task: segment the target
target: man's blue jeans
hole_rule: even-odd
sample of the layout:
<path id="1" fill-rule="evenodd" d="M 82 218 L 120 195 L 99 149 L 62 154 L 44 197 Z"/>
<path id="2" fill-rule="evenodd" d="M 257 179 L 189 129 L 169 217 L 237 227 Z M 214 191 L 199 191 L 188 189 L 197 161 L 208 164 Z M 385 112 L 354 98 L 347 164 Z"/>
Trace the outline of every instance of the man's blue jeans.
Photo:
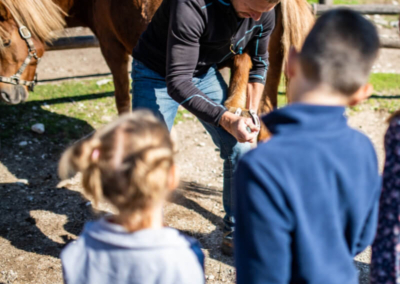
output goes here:
<path id="1" fill-rule="evenodd" d="M 160 118 L 165 122 L 170 131 L 178 110 L 179 104 L 169 96 L 165 80 L 162 76 L 147 67 L 140 61 L 134 59 L 132 69 L 133 109 L 140 108 L 147 108 L 151 110 Z M 250 143 L 238 143 L 234 137 L 222 128 L 200 120 L 204 127 L 211 136 L 214 143 L 220 150 L 220 157 L 224 160 L 223 181 L 223 204 L 226 214 L 224 218 L 224 231 L 232 231 L 234 226 L 235 221 L 233 216 L 234 210 L 233 174 L 240 156 L 245 152 L 250 149 Z M 226 99 L 227 91 L 227 86 L 221 75 L 215 67 L 211 67 L 206 74 L 193 78 L 193 82 L 196 86 L 201 91 L 217 104 L 223 104 Z"/>

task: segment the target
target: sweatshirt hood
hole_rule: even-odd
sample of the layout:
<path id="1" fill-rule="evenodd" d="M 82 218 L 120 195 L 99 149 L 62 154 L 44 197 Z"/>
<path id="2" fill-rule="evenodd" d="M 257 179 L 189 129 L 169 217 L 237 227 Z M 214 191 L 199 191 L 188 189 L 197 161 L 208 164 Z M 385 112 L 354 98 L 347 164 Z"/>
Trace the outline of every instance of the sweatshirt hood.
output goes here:
<path id="1" fill-rule="evenodd" d="M 146 249 L 176 247 L 189 247 L 191 244 L 190 240 L 175 229 L 166 227 L 158 229 L 145 229 L 134 232 L 128 232 L 123 226 L 109 222 L 104 218 L 97 221 L 86 223 L 83 234 L 88 236 L 100 242 L 106 243 L 114 246 L 132 249 Z"/>

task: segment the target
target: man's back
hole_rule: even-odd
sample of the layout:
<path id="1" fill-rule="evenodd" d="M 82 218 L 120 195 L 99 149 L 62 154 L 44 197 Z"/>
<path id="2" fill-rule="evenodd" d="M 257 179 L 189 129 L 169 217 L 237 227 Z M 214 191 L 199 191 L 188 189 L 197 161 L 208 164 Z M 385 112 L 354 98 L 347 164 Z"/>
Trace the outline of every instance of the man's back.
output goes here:
<path id="1" fill-rule="evenodd" d="M 273 135 L 272 139 L 246 155 L 238 167 L 237 192 L 236 266 L 238 267 L 238 283 L 358 283 L 357 277 L 352 258 L 372 242 L 376 227 L 377 203 L 380 186 L 376 157 L 373 147 L 367 137 L 347 126 L 347 120 L 343 115 L 345 108 L 339 107 L 294 104 L 269 114 L 263 120 Z"/>

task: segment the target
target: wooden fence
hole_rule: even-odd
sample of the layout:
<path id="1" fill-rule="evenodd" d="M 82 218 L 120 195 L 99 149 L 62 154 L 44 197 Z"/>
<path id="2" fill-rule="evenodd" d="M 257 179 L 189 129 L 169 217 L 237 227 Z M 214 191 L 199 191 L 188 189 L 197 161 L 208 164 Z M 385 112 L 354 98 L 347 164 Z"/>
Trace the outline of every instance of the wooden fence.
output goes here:
<path id="1" fill-rule="evenodd" d="M 367 15 L 373 15 L 377 14 L 384 15 L 400 15 L 400 5 L 389 5 L 385 4 L 375 5 L 342 5 L 320 4 L 313 4 L 312 6 L 314 14 L 320 15 L 329 10 L 342 7 L 352 9 L 362 14 Z M 58 50 L 73 49 L 82 48 L 99 47 L 99 42 L 95 36 L 79 36 L 75 37 L 66 37 L 60 38 L 52 43 L 47 45 L 47 50 Z M 400 39 L 397 38 L 381 37 L 381 47 L 388 48 L 400 48 Z M 319 1 L 327 3 L 332 0 L 321 0 Z"/>
<path id="2" fill-rule="evenodd" d="M 319 15 L 323 14 L 323 13 L 333 9 L 340 8 L 346 8 L 354 10 L 362 14 L 367 15 L 372 15 L 376 14 L 383 15 L 400 15 L 400 5 L 379 4 L 359 5 L 342 5 L 322 4 L 313 4 L 312 7 L 314 14 Z"/>

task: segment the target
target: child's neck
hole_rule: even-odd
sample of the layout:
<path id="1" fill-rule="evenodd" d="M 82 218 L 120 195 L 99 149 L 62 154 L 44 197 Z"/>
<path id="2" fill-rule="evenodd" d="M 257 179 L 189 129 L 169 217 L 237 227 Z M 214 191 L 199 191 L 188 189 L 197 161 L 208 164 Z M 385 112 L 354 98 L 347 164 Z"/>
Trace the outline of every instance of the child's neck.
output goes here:
<path id="1" fill-rule="evenodd" d="M 342 94 L 334 91 L 328 86 L 322 85 L 321 84 L 317 85 L 304 80 L 300 83 L 296 84 L 292 84 L 289 89 L 291 90 L 289 95 L 291 103 L 301 103 L 318 105 L 335 106 L 349 106 L 349 98 Z"/>
<path id="2" fill-rule="evenodd" d="M 144 229 L 159 229 L 163 227 L 163 203 L 158 205 L 154 206 L 150 209 L 148 209 L 146 213 L 143 213 L 144 220 L 139 223 L 135 223 L 136 217 L 135 215 L 121 215 L 123 214 L 116 215 L 111 218 L 111 222 L 116 223 L 124 227 L 127 231 L 132 232 Z M 140 214 L 142 213 L 137 213 Z"/>

